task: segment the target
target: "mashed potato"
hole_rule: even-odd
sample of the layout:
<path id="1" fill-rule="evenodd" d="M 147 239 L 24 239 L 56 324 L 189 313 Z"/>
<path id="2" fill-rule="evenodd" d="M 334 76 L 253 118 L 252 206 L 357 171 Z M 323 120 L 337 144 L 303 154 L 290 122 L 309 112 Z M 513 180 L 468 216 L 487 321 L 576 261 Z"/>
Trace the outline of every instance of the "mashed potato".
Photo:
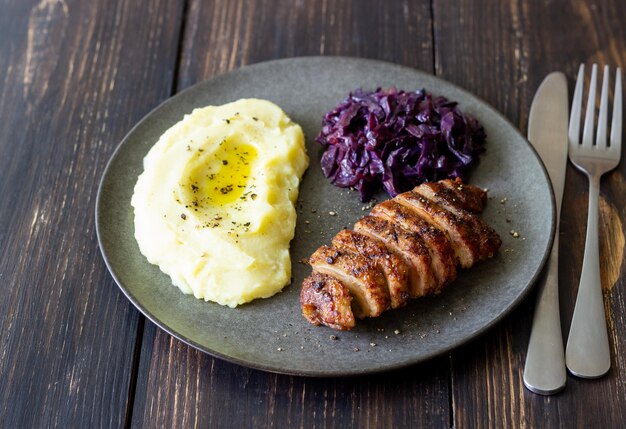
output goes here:
<path id="1" fill-rule="evenodd" d="M 135 215 L 135 236 L 141 251 L 151 263 L 159 266 L 184 293 L 232 307 L 259 298 L 271 297 L 290 282 L 291 270 L 289 243 L 294 234 L 296 215 L 294 206 L 301 177 L 308 165 L 302 130 L 276 105 L 266 100 L 243 99 L 229 104 L 196 109 L 164 133 L 144 158 L 144 172 L 139 176 L 131 202 Z"/>

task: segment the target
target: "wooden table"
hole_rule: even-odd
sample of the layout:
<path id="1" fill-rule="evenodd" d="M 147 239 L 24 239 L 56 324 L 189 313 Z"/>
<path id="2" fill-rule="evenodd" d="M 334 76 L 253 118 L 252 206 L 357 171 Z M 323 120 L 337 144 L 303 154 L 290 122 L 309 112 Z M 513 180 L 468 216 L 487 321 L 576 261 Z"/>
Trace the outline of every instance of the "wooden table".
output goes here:
<path id="1" fill-rule="evenodd" d="M 277 58 L 310 55 L 345 55 L 382 59 L 427 71 L 463 87 L 490 102 L 525 133 L 532 95 L 546 74 L 557 69 L 568 74 L 571 89 L 579 62 L 626 66 L 626 6 L 620 1 L 440 1 L 306 0 L 154 1 L 2 0 L 0 8 L 0 427 L 193 427 L 496 427 L 624 427 L 626 423 L 626 294 L 623 271 L 626 200 L 625 163 L 603 178 L 601 197 L 601 240 L 602 278 L 612 350 L 612 370 L 600 380 L 582 380 L 569 376 L 566 391 L 548 398 L 532 394 L 523 387 L 522 374 L 534 303 L 534 293 L 501 323 L 472 343 L 424 364 L 381 375 L 341 379 L 308 379 L 259 372 L 212 358 L 169 336 L 144 318 L 121 293 L 106 268 L 98 249 L 94 224 L 94 203 L 99 179 L 114 148 L 133 125 L 159 103 L 188 86 L 244 65 Z M 587 205 L 587 179 L 568 166 L 561 229 L 561 307 L 564 336 L 569 328 L 582 261 Z"/>

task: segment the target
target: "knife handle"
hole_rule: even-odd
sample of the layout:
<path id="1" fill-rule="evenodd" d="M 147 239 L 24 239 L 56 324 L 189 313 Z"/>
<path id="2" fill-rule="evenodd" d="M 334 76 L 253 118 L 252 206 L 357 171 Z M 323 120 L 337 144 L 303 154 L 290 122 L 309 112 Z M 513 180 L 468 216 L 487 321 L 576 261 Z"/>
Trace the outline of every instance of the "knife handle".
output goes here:
<path id="1" fill-rule="evenodd" d="M 547 267 L 538 282 L 539 289 L 528 348 L 523 377 L 525 386 L 534 393 L 545 395 L 557 393 L 565 387 L 566 381 L 566 370 L 560 318 L 558 286 L 558 252 L 559 244 L 558 232 L 555 236 Z"/>

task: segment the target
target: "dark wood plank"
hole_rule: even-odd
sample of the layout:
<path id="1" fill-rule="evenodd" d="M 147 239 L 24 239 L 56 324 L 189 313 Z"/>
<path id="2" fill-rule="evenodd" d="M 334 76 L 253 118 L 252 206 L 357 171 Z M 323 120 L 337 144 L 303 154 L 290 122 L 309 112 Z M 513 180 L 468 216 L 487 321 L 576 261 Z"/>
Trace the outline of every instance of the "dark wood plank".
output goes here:
<path id="1" fill-rule="evenodd" d="M 311 2 L 280 0 L 234 1 L 228 2 L 191 0 L 186 20 L 186 28 L 178 84 L 179 90 L 197 82 L 244 65 L 277 58 L 313 55 L 342 55 L 381 59 L 407 65 L 430 72 L 434 69 L 431 38 L 430 7 L 427 1 L 412 2 L 407 0 L 391 2 L 361 1 L 352 0 Z"/>
<path id="2" fill-rule="evenodd" d="M 97 248 L 94 223 L 94 206 L 97 187 L 107 159 L 130 126 L 160 101 L 170 96 L 176 59 L 182 3 L 163 1 L 146 3 L 130 1 L 84 2 L 69 0 L 22 1 L 7 0 L 0 7 L 0 196 L 0 317 L 0 427 L 121 427 L 127 418 L 136 341 L 141 320 L 138 312 L 130 305 L 110 278 Z"/>
<path id="3" fill-rule="evenodd" d="M 448 363 L 445 357 L 421 366 L 401 371 L 367 377 L 326 379 L 311 379 L 266 373 L 231 364 L 208 356 L 171 337 L 151 324 L 146 324 L 132 426 L 159 427 L 228 427 L 247 428 L 270 427 L 283 428 L 356 427 L 360 428 L 401 427 L 447 427 L 449 423 L 448 396 Z"/>
<path id="4" fill-rule="evenodd" d="M 207 426 L 214 427 L 410 427 L 449 427 L 448 363 L 445 357 L 423 366 L 385 375 L 346 379 L 309 379 L 269 374 L 244 368 L 211 358 L 177 341 L 150 324 L 146 323 L 132 426 L 167 427 Z M 229 2 L 210 2 L 192 1 L 186 19 L 185 37 L 178 84 L 181 89 L 201 80 L 243 65 L 275 58 L 306 55 L 335 54 L 371 57 L 392 61 L 431 71 L 433 65 L 429 2 L 404 2 L 346 1 L 294 2 L 286 0 L 262 0 L 251 2 L 238 0 Z"/>
<path id="5" fill-rule="evenodd" d="M 626 38 L 621 23 L 626 17 L 626 10 L 618 0 L 592 4 L 583 1 L 567 2 L 536 1 L 520 2 L 484 2 L 460 1 L 453 8 L 449 2 L 434 2 L 436 73 L 485 98 L 526 133 L 529 108 L 534 92 L 547 73 L 556 70 L 564 71 L 573 82 L 579 62 L 606 64 L 623 67 L 626 62 Z M 532 394 L 523 387 L 522 376 L 534 305 L 534 294 L 500 326 L 481 340 L 454 353 L 452 369 L 454 413 L 454 426 L 462 427 L 621 427 L 626 419 L 626 385 L 623 332 L 626 328 L 623 262 L 624 232 L 622 222 L 625 207 L 624 174 L 626 167 L 623 163 L 619 170 L 608 175 L 602 182 L 601 248 L 606 304 L 613 349 L 613 368 L 607 377 L 592 381 L 569 377 L 566 390 L 557 396 L 545 397 Z M 569 166 L 561 222 L 560 248 L 561 306 L 564 338 L 568 333 L 582 263 L 587 207 L 587 183 L 585 178 Z"/>

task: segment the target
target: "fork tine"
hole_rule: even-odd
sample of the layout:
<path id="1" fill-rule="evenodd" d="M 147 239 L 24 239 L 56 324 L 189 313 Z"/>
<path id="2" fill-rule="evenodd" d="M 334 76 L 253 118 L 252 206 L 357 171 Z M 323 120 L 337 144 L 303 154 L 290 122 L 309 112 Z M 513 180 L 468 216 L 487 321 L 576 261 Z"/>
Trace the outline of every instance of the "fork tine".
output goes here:
<path id="1" fill-rule="evenodd" d="M 597 73 L 597 64 L 593 64 L 592 69 L 589 91 L 587 102 L 585 120 L 582 142 L 584 147 L 591 147 L 593 144 L 593 137 L 596 93 Z"/>
<path id="2" fill-rule="evenodd" d="M 617 68 L 616 73 L 616 79 L 614 95 L 614 103 L 613 108 L 611 130 L 610 141 L 611 147 L 615 149 L 619 152 L 621 152 L 622 128 L 622 85 L 621 72 L 620 68 Z"/>
<path id="3" fill-rule="evenodd" d="M 609 72 L 609 67 L 605 65 L 604 70 L 601 92 L 600 107 L 598 118 L 598 125 L 596 135 L 596 146 L 602 148 L 606 148 L 607 142 L 608 101 Z"/>
<path id="4" fill-rule="evenodd" d="M 579 144 L 580 134 L 581 109 L 582 107 L 582 90 L 584 82 L 584 64 L 581 64 L 579 68 L 571 109 L 568 134 L 570 146 L 576 146 Z"/>

